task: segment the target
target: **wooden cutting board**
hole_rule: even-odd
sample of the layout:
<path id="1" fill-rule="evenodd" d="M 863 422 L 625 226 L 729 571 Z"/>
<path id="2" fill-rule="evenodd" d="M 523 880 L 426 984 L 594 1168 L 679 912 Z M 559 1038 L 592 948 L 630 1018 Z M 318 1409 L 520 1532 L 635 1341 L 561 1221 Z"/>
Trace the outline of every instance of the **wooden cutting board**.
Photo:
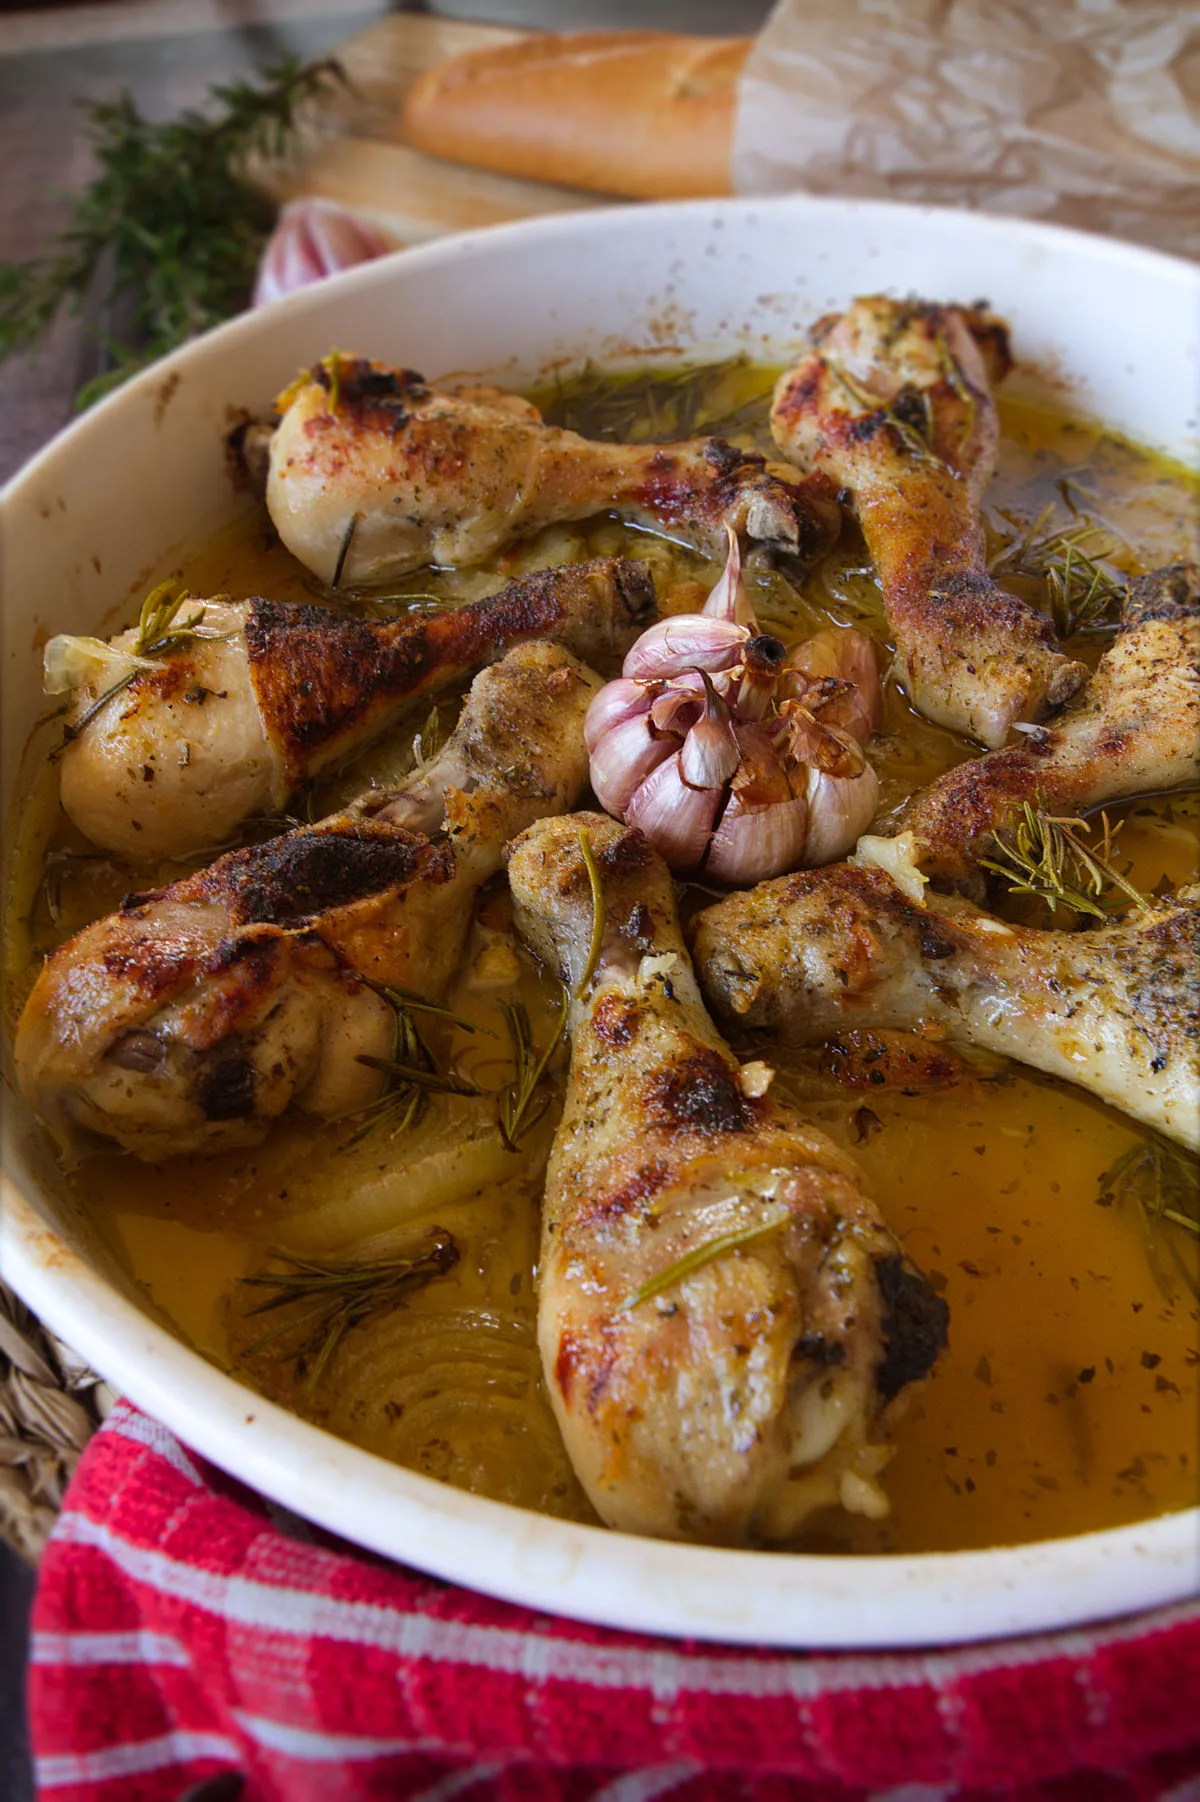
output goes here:
<path id="1" fill-rule="evenodd" d="M 331 199 L 375 222 L 392 243 L 404 245 L 529 216 L 612 204 L 592 194 L 461 167 L 417 152 L 403 142 L 400 114 L 404 94 L 421 73 L 443 58 L 477 48 L 509 42 L 525 34 L 509 29 L 400 13 L 386 18 L 346 43 L 336 53 L 349 75 L 354 91 L 325 106 L 315 121 L 318 137 L 305 154 L 270 172 L 263 185 L 280 201 L 310 195 Z"/>

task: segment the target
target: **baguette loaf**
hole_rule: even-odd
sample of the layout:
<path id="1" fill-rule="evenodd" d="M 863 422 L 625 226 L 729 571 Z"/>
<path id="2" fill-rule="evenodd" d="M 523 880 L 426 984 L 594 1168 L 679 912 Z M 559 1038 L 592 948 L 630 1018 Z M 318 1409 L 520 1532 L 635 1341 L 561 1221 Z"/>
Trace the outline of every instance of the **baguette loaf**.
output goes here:
<path id="1" fill-rule="evenodd" d="M 422 152 L 516 176 L 635 198 L 703 197 L 730 192 L 730 155 L 737 82 L 752 40 L 748 38 L 715 38 L 651 31 L 596 32 L 536 35 L 445 60 L 421 76 L 406 96 L 403 124 L 408 141 Z"/>

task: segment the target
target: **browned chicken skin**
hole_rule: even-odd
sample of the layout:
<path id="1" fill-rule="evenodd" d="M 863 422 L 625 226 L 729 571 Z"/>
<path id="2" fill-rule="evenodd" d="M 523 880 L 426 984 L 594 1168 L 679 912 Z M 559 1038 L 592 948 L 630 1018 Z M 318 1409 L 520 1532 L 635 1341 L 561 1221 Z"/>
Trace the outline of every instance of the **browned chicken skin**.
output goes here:
<path id="1" fill-rule="evenodd" d="M 886 1460 L 884 1410 L 906 1384 L 927 1374 L 945 1338 L 946 1311 L 885 1228 L 851 1159 L 765 1093 L 771 1075 L 762 1064 L 740 1067 L 705 1014 L 682 940 L 669 871 L 641 834 L 596 813 L 533 825 L 516 843 L 508 865 L 518 927 L 535 952 L 577 991 L 585 974 L 595 913 L 579 832 L 587 832 L 599 871 L 606 923 L 596 976 L 571 1008 L 572 1059 L 565 1110 L 551 1154 L 543 1207 L 538 1330 L 547 1385 L 571 1458 L 599 1514 L 615 1528 L 735 1545 L 786 1540 L 824 1503 L 877 1514 L 887 1506 L 873 1479 Z"/>
<path id="2" fill-rule="evenodd" d="M 119 910 L 87 927 L 49 957 L 20 1020 L 14 1053 L 21 1089 L 43 1119 L 90 1129 L 147 1159 L 256 1143 L 290 1104 L 328 1119 L 364 1106 L 379 1093 L 382 1077 L 359 1058 L 388 1056 L 394 1015 L 363 978 L 435 997 L 445 985 L 459 957 L 478 885 L 501 866 L 505 841 L 541 814 L 574 805 L 587 781 L 583 720 L 600 680 L 561 647 L 536 643 L 519 647 L 475 679 L 456 730 L 434 763 L 405 791 L 376 791 L 332 819 L 226 855 L 209 868 L 164 889 L 128 897 Z"/>
<path id="3" fill-rule="evenodd" d="M 928 717 L 994 747 L 1003 744 L 1014 722 L 1036 721 L 1069 698 L 1087 677 L 1086 668 L 1062 655 L 1050 619 L 1001 588 L 988 573 L 979 507 L 995 466 L 1000 431 L 990 387 L 1009 367 L 1008 337 L 1001 323 L 974 310 L 877 296 L 858 300 L 842 315 L 822 320 L 813 331 L 814 350 L 780 378 L 773 403 L 772 431 L 783 453 L 811 473 L 826 473 L 855 510 L 880 577 L 887 614 L 913 700 Z"/>
<path id="4" fill-rule="evenodd" d="M 987 852 L 993 836 L 1018 820 L 1027 801 L 1052 813 L 1072 813 L 1112 800 L 1187 787 L 1200 780 L 1200 566 L 1180 563 L 1133 581 L 1128 588 L 1120 632 L 1083 693 L 1059 721 L 1025 737 L 1023 742 L 954 768 L 912 798 L 898 823 L 917 837 L 916 859 L 924 873 L 979 893 L 978 859 Z"/>
<path id="5" fill-rule="evenodd" d="M 213 636 L 196 639 L 141 670 L 70 741 L 62 761 L 61 797 L 67 814 L 94 843 L 136 859 L 184 855 L 226 842 L 246 818 L 279 810 L 299 783 L 347 757 L 400 718 L 410 705 L 452 686 L 517 642 L 538 638 L 564 643 L 587 663 L 610 669 L 656 612 L 653 582 L 645 563 L 617 557 L 537 572 L 476 603 L 414 618 L 368 622 L 328 608 L 256 600 L 206 604 L 203 625 Z M 74 716 L 79 719 L 98 697 L 87 687 L 76 692 Z M 123 649 L 134 634 L 126 632 L 112 642 Z"/>
<path id="6" fill-rule="evenodd" d="M 702 912 L 695 923 L 694 952 L 703 987 L 719 1016 L 803 1042 L 816 1042 L 853 1028 L 941 1027 L 950 1038 L 1012 1057 L 1079 1086 L 1183 1143 L 1195 1145 L 1200 1128 L 1200 886 L 1132 913 L 1128 919 L 1092 932 L 1038 931 L 994 920 L 957 896 L 917 903 L 882 869 L 845 863 L 764 883 Z"/>
<path id="7" fill-rule="evenodd" d="M 478 562 L 517 537 L 613 508 L 627 518 L 724 552 L 726 524 L 750 538 L 811 559 L 835 537 L 841 514 L 825 479 L 808 480 L 712 437 L 670 445 L 637 447 L 591 441 L 544 423 L 533 405 L 503 390 L 484 387 L 433 389 L 413 372 L 342 356 L 332 378 L 329 358 L 282 400 L 283 415 L 271 442 L 266 496 L 272 520 L 289 550 L 321 579 L 371 583 L 431 564 L 457 567 Z"/>

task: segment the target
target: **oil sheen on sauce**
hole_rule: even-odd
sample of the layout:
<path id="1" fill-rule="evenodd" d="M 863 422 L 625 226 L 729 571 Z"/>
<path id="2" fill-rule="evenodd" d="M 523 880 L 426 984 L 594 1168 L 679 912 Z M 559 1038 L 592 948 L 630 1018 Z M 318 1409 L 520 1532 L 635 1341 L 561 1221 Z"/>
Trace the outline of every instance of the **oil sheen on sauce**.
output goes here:
<path id="1" fill-rule="evenodd" d="M 951 1306 L 950 1348 L 895 1430 L 896 1454 L 884 1477 L 892 1514 L 875 1524 L 830 1511 L 801 1543 L 830 1552 L 947 1550 L 1038 1540 L 1134 1521 L 1196 1502 L 1200 1420 L 1196 1246 L 1180 1233 L 1163 1245 L 1131 1199 L 1101 1204 L 1103 1172 L 1147 1136 L 1113 1110 L 1009 1062 L 970 1059 L 964 1081 L 941 1092 L 848 1091 L 822 1071 L 818 1054 L 772 1054 L 781 1090 L 861 1161 L 884 1216 Z M 581 1520 L 594 1519 L 568 1464 L 542 1389 L 535 1340 L 538 1188 L 555 1110 L 515 1157 L 499 1148 L 488 1103 L 437 1097 L 417 1134 L 390 1142 L 379 1134 L 347 1146 L 347 1130 L 289 1122 L 258 1150 L 146 1166 L 118 1153 L 89 1154 L 72 1178 L 104 1235 L 163 1317 L 206 1356 L 354 1442 L 426 1473 L 504 1500 Z M 1110 559 L 1132 573 L 1190 553 L 1197 490 L 1179 470 L 1094 427 L 1024 399 L 1002 404 L 1002 464 L 989 500 L 991 526 L 1002 541 L 1056 502 L 1061 525 L 1072 501 L 1137 548 Z M 407 1304 L 349 1331 L 314 1392 L 249 1311 L 259 1294 L 239 1284 L 277 1246 L 318 1257 L 418 1236 L 435 1223 L 455 1234 L 461 1261 Z M 595 381 L 534 396 L 566 424 L 648 438 L 710 428 L 762 446 L 771 371 L 743 364 L 672 386 Z M 499 1035 L 491 1039 L 440 1026 L 436 1049 L 458 1069 L 492 1089 L 510 1076 L 499 1004 L 521 997 L 540 1045 L 550 1033 L 554 995 L 512 938 L 502 886 L 484 893 L 450 1009 Z M 521 545 L 479 571 L 423 573 L 402 588 L 467 601 L 531 567 L 617 551 L 650 557 L 667 608 L 692 608 L 717 571 L 698 555 L 605 518 Z M 94 858 L 51 803 L 29 825 L 30 856 L 49 856 L 33 918 L 11 943 L 31 978 L 40 954 L 148 878 Z M 757 577 L 760 623 L 796 640 L 833 618 L 887 635 L 862 546 L 851 537 L 809 579 L 799 601 L 776 575 Z M 1165 797 L 1112 809 L 1131 881 L 1146 891 L 1195 876 L 1200 812 L 1195 797 Z M 303 575 L 254 514 L 196 555 L 182 571 L 193 590 L 310 599 Z M 966 742 L 920 719 L 889 679 L 879 761 L 884 819 L 915 788 L 973 751 Z M 408 767 L 417 718 L 316 792 L 314 815 Z M 1071 648 L 1094 663 L 1107 640 L 1083 636 Z M 1049 925 L 1048 914 L 1014 907 L 1012 915 Z M 161 866 L 154 879 L 176 880 L 183 866 Z"/>

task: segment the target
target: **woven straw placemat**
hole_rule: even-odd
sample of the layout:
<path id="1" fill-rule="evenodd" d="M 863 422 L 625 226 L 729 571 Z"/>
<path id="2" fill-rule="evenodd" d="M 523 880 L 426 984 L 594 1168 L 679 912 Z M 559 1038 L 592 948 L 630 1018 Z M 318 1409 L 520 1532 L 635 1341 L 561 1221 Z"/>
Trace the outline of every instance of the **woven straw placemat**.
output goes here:
<path id="1" fill-rule="evenodd" d="M 48 1330 L 16 1295 L 0 1283 L 0 1535 L 26 1562 L 36 1563 L 61 1506 L 65 1489 L 87 1442 L 116 1400 L 115 1392 Z"/>

